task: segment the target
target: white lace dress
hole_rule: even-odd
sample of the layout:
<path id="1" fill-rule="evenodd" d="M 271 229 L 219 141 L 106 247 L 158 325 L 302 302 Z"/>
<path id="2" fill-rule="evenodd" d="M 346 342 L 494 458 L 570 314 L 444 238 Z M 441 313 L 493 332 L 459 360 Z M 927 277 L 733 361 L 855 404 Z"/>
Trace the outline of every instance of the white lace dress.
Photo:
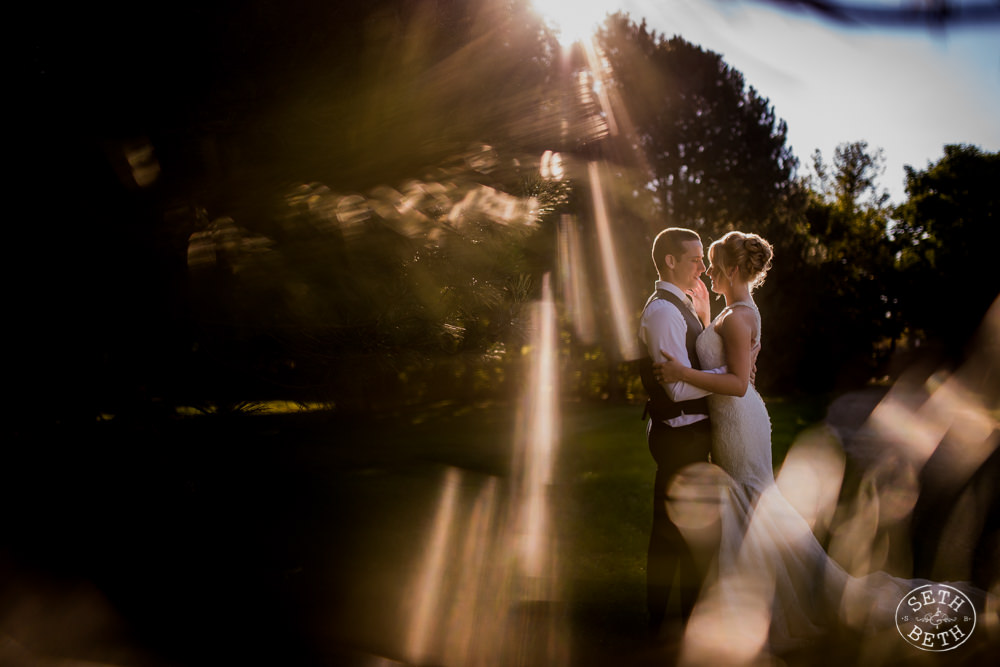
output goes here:
<path id="1" fill-rule="evenodd" d="M 861 578 L 853 577 L 829 557 L 805 520 L 778 490 L 772 468 L 770 419 L 764 402 L 752 385 L 742 397 L 709 395 L 713 435 L 712 459 L 728 476 L 724 483 L 721 509 L 718 557 L 689 629 L 689 633 L 706 632 L 706 641 L 718 643 L 719 622 L 732 629 L 735 623 L 752 636 L 739 638 L 747 649 L 759 641 L 758 648 L 779 651 L 796 647 L 840 624 L 894 630 L 895 608 L 904 594 L 919 583 L 878 573 Z M 758 318 L 754 343 L 760 342 L 760 315 L 752 301 L 731 304 L 701 333 L 697 341 L 697 352 L 703 367 L 712 368 L 726 364 L 723 340 L 715 324 L 733 308 L 750 308 Z"/>
<path id="2" fill-rule="evenodd" d="M 764 402 L 753 386 L 749 385 L 744 396 L 738 397 L 713 394 L 708 397 L 713 428 L 713 460 L 752 496 L 757 496 L 774 483 L 771 449 L 771 424 Z M 756 330 L 751 346 L 757 345 L 760 341 L 761 324 L 759 312 L 753 302 L 737 302 L 727 307 L 698 337 L 696 345 L 699 360 L 703 368 L 716 368 L 726 365 L 726 361 L 723 338 L 715 329 L 718 322 L 737 306 L 750 309 L 756 317 Z"/>

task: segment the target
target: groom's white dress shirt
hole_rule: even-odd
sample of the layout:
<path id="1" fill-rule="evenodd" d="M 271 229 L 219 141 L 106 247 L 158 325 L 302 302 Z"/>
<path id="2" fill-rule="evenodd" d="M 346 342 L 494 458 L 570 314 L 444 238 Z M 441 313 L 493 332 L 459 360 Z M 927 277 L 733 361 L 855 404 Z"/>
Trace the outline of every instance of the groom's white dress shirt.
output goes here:
<path id="1" fill-rule="evenodd" d="M 684 317 L 674 304 L 662 299 L 655 299 L 644 311 L 640 321 L 639 338 L 645 345 L 655 364 L 665 361 L 664 352 L 680 363 L 688 367 L 692 366 L 686 347 L 687 324 Z M 712 393 L 684 382 L 678 381 L 669 383 L 661 383 L 671 400 L 678 402 L 704 397 Z M 672 427 L 682 426 L 706 419 L 708 415 L 696 414 L 687 414 L 665 421 Z M 679 298 L 682 303 L 689 303 L 688 297 L 678 286 L 666 281 L 656 281 L 655 287 L 670 292 Z M 726 367 L 706 370 L 713 373 L 726 373 Z"/>

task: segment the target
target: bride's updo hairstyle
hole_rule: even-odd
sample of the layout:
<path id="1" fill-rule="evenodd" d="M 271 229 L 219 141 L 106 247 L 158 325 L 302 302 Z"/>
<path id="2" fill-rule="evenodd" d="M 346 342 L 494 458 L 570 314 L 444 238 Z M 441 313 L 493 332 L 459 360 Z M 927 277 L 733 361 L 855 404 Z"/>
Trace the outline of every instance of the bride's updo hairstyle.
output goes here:
<path id="1" fill-rule="evenodd" d="M 749 284 L 751 291 L 762 284 L 767 273 L 770 268 L 773 255 L 773 249 L 769 242 L 756 234 L 747 234 L 737 231 L 731 231 L 710 245 L 709 256 L 713 262 L 720 265 L 727 271 L 737 267 L 739 279 Z"/>

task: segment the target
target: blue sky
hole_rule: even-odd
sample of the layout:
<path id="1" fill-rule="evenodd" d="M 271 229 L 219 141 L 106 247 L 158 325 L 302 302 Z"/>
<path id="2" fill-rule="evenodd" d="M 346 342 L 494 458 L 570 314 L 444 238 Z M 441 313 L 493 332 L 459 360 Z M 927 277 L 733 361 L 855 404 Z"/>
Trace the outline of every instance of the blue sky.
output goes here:
<path id="1" fill-rule="evenodd" d="M 548 0 L 556 5 L 572 8 L 573 15 L 594 21 L 610 11 L 622 10 L 668 36 L 675 34 L 722 55 L 728 64 L 738 69 L 788 124 L 788 141 L 806 169 L 817 147 L 829 162 L 838 143 L 862 140 L 884 149 L 887 169 L 880 182 L 896 203 L 903 201 L 904 163 L 921 169 L 941 157 L 945 143 L 970 143 L 988 151 L 1000 151 L 1000 25 L 891 28 L 857 26 L 848 28 L 805 11 L 783 10 L 763 0 Z M 872 5 L 880 0 L 862 0 Z"/>

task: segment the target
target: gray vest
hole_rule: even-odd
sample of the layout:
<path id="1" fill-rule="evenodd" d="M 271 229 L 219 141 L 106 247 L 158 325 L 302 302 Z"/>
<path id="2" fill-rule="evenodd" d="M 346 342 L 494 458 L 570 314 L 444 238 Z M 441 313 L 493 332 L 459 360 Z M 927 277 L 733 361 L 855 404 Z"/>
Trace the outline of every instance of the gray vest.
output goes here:
<path id="1" fill-rule="evenodd" d="M 657 421 L 665 421 L 686 414 L 708 414 L 708 403 L 705 397 L 685 401 L 673 402 L 653 375 L 653 361 L 645 344 L 640 340 L 640 347 L 644 352 L 644 356 L 639 359 L 639 367 L 642 384 L 648 395 L 644 416 L 647 414 Z M 702 370 L 695 344 L 697 337 L 704 328 L 701 322 L 687 306 L 674 293 L 658 288 L 648 299 L 643 310 L 657 299 L 664 299 L 675 305 L 684 318 L 687 325 L 685 344 L 692 368 Z"/>

